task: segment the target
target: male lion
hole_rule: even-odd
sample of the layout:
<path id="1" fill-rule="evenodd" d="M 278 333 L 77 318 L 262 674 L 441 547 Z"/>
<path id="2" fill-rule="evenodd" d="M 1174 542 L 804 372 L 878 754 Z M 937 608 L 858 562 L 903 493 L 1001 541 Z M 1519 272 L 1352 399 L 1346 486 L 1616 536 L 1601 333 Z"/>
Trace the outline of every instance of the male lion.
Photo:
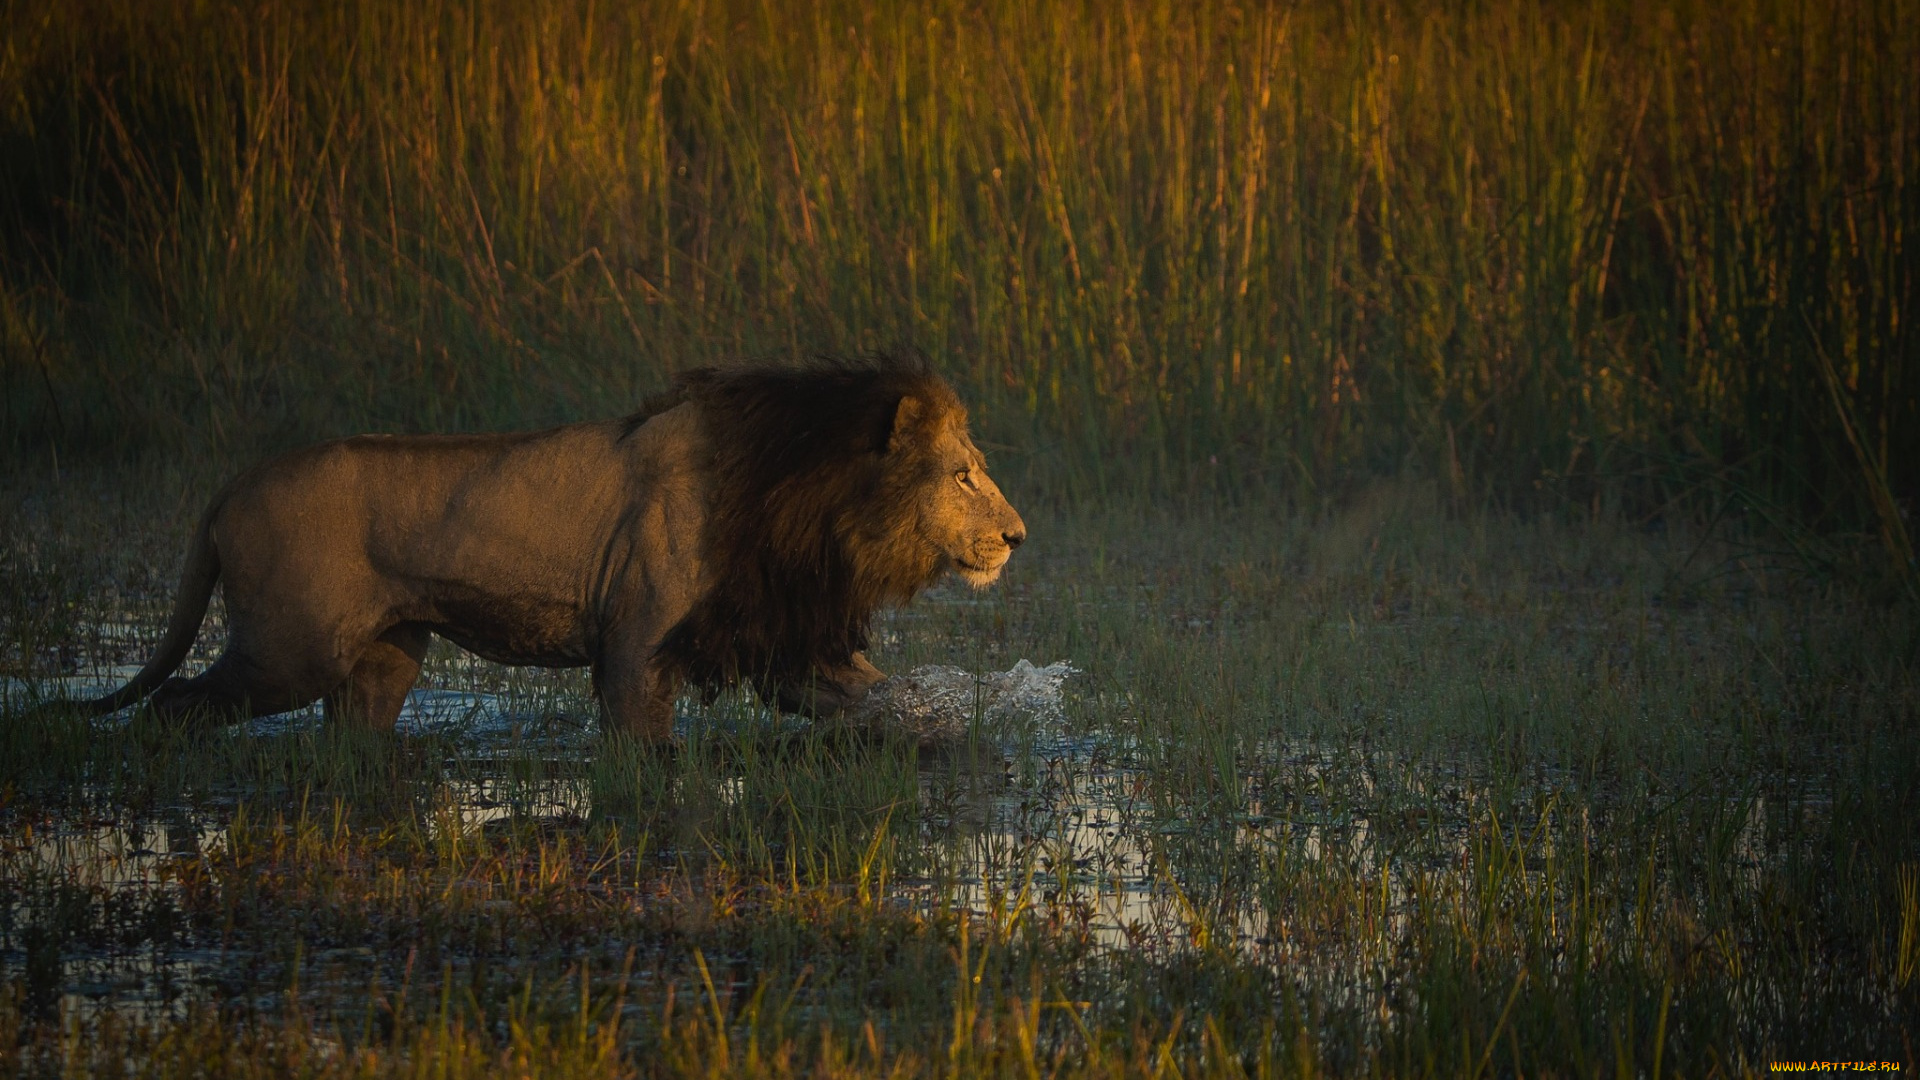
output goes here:
<path id="1" fill-rule="evenodd" d="M 1026 530 L 987 472 L 952 388 L 922 364 L 882 358 L 779 368 L 695 369 L 633 416 L 530 433 L 454 436 L 362 436 L 318 445 L 271 460 L 239 476 L 214 498 L 191 543 L 174 612 L 155 656 L 124 688 L 84 706 L 97 715 L 151 696 L 154 711 L 171 717 L 198 710 L 257 717 L 324 700 L 327 717 L 391 730 L 433 633 L 490 660 L 515 665 L 589 666 L 606 725 L 654 742 L 670 736 L 674 700 L 684 680 L 709 692 L 744 678 L 783 708 L 825 716 L 843 709 L 885 677 L 863 656 L 871 616 L 883 604 L 904 602 L 950 568 L 978 588 L 993 582 Z M 171 678 L 197 634 L 216 580 L 224 587 L 230 635 L 221 657 L 193 679 Z"/>

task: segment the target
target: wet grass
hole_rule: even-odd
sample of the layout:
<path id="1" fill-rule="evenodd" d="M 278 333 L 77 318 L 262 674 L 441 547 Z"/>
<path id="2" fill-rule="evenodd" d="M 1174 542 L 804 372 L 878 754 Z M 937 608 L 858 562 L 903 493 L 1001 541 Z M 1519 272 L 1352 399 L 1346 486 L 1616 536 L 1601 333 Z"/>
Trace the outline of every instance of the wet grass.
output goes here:
<path id="1" fill-rule="evenodd" d="M 311 1075 L 942 1074 L 1739 1074 L 1778 1058 L 1906 1061 L 1920 1012 L 1920 747 L 1913 741 L 1917 626 L 1910 607 L 1722 537 L 1447 510 L 1427 487 L 1393 484 L 1320 514 L 1260 503 L 1179 519 L 1152 508 L 1031 506 L 1033 540 L 995 592 L 940 589 L 882 623 L 877 661 L 891 671 L 937 662 L 997 671 L 1021 657 L 1074 662 L 1062 716 L 996 718 L 948 754 L 775 723 L 747 700 L 683 707 L 684 741 L 674 754 L 593 738 L 578 678 L 506 671 L 436 651 L 430 683 L 489 692 L 528 723 L 476 741 L 451 728 L 390 740 L 299 724 L 264 732 L 171 729 L 153 722 L 0 729 L 0 1064 L 24 1072 L 186 1069 Z M 138 641 L 92 630 L 127 620 L 152 639 L 185 510 L 168 509 L 185 480 L 79 475 L 57 487 L 15 480 L 28 514 L 6 553 L 7 593 L 60 598 L 40 621 L 8 624 L 10 672 L 35 679 L 126 662 Z"/>

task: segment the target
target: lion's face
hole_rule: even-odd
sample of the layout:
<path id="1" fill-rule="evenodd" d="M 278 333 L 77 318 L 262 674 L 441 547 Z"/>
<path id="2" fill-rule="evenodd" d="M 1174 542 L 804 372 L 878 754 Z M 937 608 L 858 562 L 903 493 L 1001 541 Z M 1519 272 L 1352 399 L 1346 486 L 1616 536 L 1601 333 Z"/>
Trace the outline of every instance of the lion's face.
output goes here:
<path id="1" fill-rule="evenodd" d="M 951 415 L 929 425 L 933 429 L 922 434 L 926 441 L 917 448 L 917 519 L 923 542 L 935 549 L 942 561 L 977 589 L 995 583 L 1014 548 L 1026 539 L 1025 524 L 986 471 L 984 459 L 967 434 L 963 415 Z"/>

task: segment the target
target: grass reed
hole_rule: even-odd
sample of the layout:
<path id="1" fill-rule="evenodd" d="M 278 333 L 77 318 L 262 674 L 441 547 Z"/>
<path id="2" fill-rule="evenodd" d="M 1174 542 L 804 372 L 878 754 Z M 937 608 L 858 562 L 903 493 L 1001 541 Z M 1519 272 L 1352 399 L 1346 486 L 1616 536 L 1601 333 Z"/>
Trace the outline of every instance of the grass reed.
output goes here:
<path id="1" fill-rule="evenodd" d="M 966 383 L 992 434 L 1044 483 L 1085 492 L 1315 490 L 1406 468 L 1449 484 L 1453 498 L 1663 513 L 1679 498 L 1695 509 L 1882 534 L 1899 573 L 1912 567 L 1901 524 L 1917 490 L 1916 255 L 1920 15 L 1908 0 L 1849 3 L 1474 4 L 982 3 L 555 2 L 11 5 L 0 68 L 0 297 L 8 453 L 17 458 L 263 447 L 354 429 L 501 428 L 619 411 L 681 366 L 746 355 L 917 346 Z"/>

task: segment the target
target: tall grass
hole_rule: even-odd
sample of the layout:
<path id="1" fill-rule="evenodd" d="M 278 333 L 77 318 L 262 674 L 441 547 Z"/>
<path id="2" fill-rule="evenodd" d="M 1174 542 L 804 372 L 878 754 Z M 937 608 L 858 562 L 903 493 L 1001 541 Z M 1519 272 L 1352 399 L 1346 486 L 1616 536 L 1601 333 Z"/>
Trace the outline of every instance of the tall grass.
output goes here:
<path id="1" fill-rule="evenodd" d="M 1883 533 L 1890 551 L 1911 558 L 1899 517 L 1920 483 L 1920 383 L 1915 382 L 1920 164 L 1920 11 L 1911 0 L 1687 2 L 1234 5 L 1153 0 L 757 4 L 738 0 L 139 3 L 12 3 L 0 19 L 0 318 L 9 455 L 218 447 L 243 450 L 345 429 L 511 426 L 620 410 L 680 366 L 743 355 L 913 345 L 967 382 L 996 438 L 1032 451 L 1040 474 L 1088 489 L 1147 480 L 1202 490 L 1259 481 L 1312 485 L 1413 466 L 1467 498 L 1547 496 L 1653 512 L 1682 494 Z"/>

